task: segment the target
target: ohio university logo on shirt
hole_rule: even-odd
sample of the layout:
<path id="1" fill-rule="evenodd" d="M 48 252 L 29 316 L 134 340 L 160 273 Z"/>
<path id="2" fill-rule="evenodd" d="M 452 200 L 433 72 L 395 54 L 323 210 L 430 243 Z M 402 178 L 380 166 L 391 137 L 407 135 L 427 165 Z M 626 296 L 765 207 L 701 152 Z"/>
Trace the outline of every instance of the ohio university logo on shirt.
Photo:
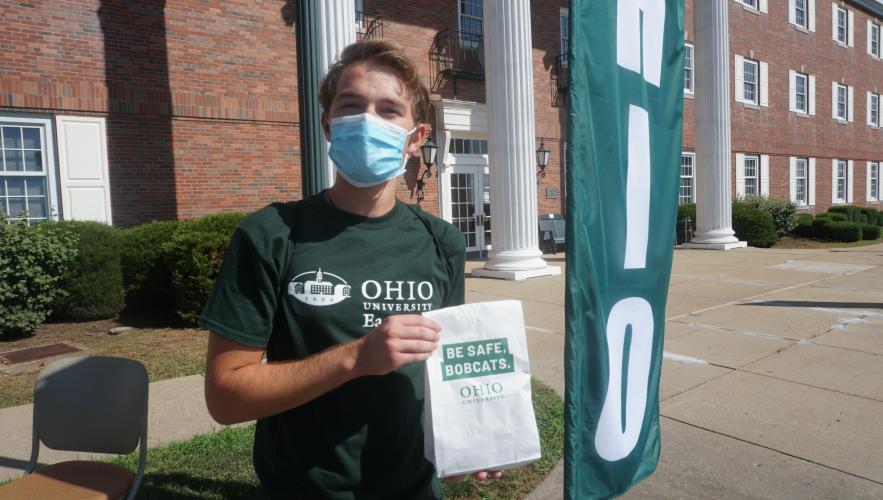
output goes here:
<path id="1" fill-rule="evenodd" d="M 288 293 L 303 303 L 318 306 L 326 306 L 339 303 L 351 296 L 351 287 L 339 276 L 322 271 L 320 267 L 318 271 L 309 271 L 295 276 L 288 285 Z"/>
<path id="2" fill-rule="evenodd" d="M 359 291 L 362 299 L 361 307 L 364 311 L 361 326 L 367 328 L 377 327 L 387 314 L 416 313 L 432 310 L 435 291 L 432 283 L 428 281 L 415 281 L 405 280 L 391 281 L 366 280 L 361 285 Z M 316 271 L 310 271 L 299 274 L 292 279 L 288 286 L 288 294 L 305 304 L 313 306 L 327 306 L 340 303 L 351 297 L 352 287 L 340 276 L 324 271 L 320 268 Z"/>

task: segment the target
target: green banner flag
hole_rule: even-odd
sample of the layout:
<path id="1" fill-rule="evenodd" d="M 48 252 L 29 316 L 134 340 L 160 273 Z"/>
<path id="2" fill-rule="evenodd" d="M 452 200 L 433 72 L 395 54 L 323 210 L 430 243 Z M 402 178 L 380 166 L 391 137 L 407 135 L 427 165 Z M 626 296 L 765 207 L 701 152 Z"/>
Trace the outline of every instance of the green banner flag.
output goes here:
<path id="1" fill-rule="evenodd" d="M 567 200 L 566 334 L 565 497 L 571 499 L 604 498 L 621 494 L 654 471 L 660 454 L 659 391 L 666 300 L 671 268 L 679 184 L 684 74 L 684 0 L 571 0 L 570 29 Z"/>

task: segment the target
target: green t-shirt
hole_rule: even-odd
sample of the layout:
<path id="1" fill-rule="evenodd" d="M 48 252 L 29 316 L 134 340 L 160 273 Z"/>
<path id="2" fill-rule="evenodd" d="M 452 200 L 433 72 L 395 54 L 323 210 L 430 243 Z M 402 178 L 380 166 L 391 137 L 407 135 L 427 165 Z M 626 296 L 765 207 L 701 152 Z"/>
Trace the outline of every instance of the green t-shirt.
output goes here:
<path id="1" fill-rule="evenodd" d="M 392 211 L 378 218 L 365 218 L 330 207 L 319 194 L 304 201 L 270 205 L 251 215 L 236 229 L 213 291 L 199 323 L 205 328 L 244 345 L 266 348 L 268 361 L 300 359 L 367 335 L 386 315 L 413 314 L 464 303 L 465 236 L 451 224 L 397 201 Z M 442 494 L 431 463 L 423 457 L 423 425 L 424 363 L 412 364 L 384 376 L 360 377 L 298 408 L 257 421 L 253 461 L 264 494 L 273 498 L 323 498 L 344 499 L 395 498 L 440 498 Z"/>

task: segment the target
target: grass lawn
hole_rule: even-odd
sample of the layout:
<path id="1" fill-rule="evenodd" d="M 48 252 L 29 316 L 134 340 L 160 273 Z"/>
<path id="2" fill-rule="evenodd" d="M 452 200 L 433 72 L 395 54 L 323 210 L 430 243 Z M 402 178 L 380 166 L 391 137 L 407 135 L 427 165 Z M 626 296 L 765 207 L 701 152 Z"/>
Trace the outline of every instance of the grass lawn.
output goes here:
<path id="1" fill-rule="evenodd" d="M 170 499 L 193 498 L 224 499 L 253 498 L 257 482 L 252 466 L 251 456 L 254 425 L 245 427 L 227 428 L 217 433 L 198 436 L 187 441 L 151 449 L 148 453 L 148 466 L 138 497 L 146 499 Z M 533 400 L 541 437 L 542 459 L 521 469 L 505 472 L 501 480 L 480 483 L 470 479 L 462 483 L 444 483 L 448 499 L 507 499 L 523 498 L 536 487 L 562 457 L 564 432 L 563 415 L 563 401 L 548 387 L 534 380 L 533 385 Z M 134 470 L 137 464 L 137 456 L 133 454 L 113 460 Z"/>
<path id="2" fill-rule="evenodd" d="M 47 323 L 42 325 L 30 336 L 11 338 L 0 336 L 0 352 L 4 352 L 62 342 L 84 349 L 84 354 L 120 356 L 138 360 L 146 366 L 151 382 L 204 372 L 208 333 L 203 330 L 176 325 L 166 318 L 156 318 L 140 317 L 121 321 L 110 320 L 75 323 Z M 12 367 L 0 366 L 0 408 L 31 403 L 36 378 L 42 367 L 41 363 L 29 364 L 26 371 L 19 373 Z M 113 327 L 134 326 L 132 330 L 116 335 L 111 335 L 107 332 Z M 175 325 L 171 327 L 157 325 Z"/>
<path id="3" fill-rule="evenodd" d="M 845 248 L 860 247 L 883 243 L 883 238 L 875 240 L 861 240 L 854 242 L 836 242 L 812 238 L 797 237 L 789 235 L 784 235 L 772 248 L 778 249 L 816 249 Z"/>

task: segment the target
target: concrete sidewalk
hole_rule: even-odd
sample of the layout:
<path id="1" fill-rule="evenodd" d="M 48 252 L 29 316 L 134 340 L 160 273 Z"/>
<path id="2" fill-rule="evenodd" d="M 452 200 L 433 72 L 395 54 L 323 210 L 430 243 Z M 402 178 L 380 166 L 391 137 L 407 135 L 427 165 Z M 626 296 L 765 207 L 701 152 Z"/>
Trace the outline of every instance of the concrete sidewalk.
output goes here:
<path id="1" fill-rule="evenodd" d="M 883 245 L 837 250 L 774 250 L 748 249 L 725 252 L 676 250 L 667 309 L 666 341 L 661 392 L 662 457 L 657 471 L 625 496 L 632 498 L 883 498 L 883 347 Z M 517 298 L 524 303 L 533 374 L 563 395 L 564 301 L 564 276 L 514 282 L 467 278 L 468 302 Z M 150 445 L 175 441 L 220 428 L 210 419 L 204 405 L 201 375 L 150 384 Z M 31 425 L 30 405 L 0 410 L 0 479 L 18 476 L 29 454 Z M 561 464 L 529 498 L 562 498 L 562 469 Z M 40 462 L 50 463 L 73 455 L 43 450 Z M 546 256 L 550 264 L 564 266 L 564 255 Z M 468 262 L 467 271 L 482 263 Z"/>

